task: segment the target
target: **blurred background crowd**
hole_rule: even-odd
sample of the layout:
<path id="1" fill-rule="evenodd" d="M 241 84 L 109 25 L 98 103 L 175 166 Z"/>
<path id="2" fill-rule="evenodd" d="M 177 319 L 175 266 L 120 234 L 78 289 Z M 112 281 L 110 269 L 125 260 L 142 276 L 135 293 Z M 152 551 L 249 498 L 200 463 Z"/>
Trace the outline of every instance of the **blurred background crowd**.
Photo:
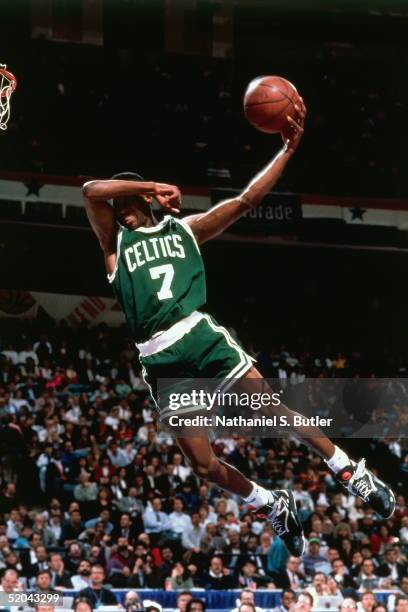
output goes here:
<path id="1" fill-rule="evenodd" d="M 320 458 L 292 440 L 224 438 L 213 441 L 218 454 L 241 469 L 247 476 L 269 488 L 293 488 L 308 538 L 307 553 L 300 559 L 292 558 L 266 522 L 250 513 L 241 500 L 197 479 L 169 435 L 156 429 L 152 404 L 137 366 L 135 347 L 123 332 L 103 326 L 73 330 L 64 324 L 46 328 L 36 323 L 11 322 L 2 328 L 0 363 L 0 400 L 1 420 L 0 569 L 3 587 L 19 582 L 27 588 L 72 590 L 92 600 L 100 595 L 107 605 L 116 600 L 112 588 L 129 589 L 154 588 L 189 591 L 193 589 L 286 589 L 284 596 L 290 604 L 303 590 L 311 596 L 309 604 L 318 610 L 326 600 L 337 606 L 350 599 L 370 612 L 377 600 L 392 610 L 406 610 L 396 604 L 396 596 L 408 598 L 408 510 L 405 497 L 408 472 L 408 451 L 402 439 L 360 440 L 349 448 L 353 455 L 364 452 L 371 466 L 392 482 L 398 497 L 397 513 L 390 520 L 381 520 L 361 501 L 342 492 Z M 349 357 L 342 354 L 325 359 L 309 356 L 307 368 L 324 377 L 346 375 Z M 289 375 L 305 357 L 284 352 L 271 360 L 277 376 Z M 298 605 L 307 605 L 306 594 Z"/>

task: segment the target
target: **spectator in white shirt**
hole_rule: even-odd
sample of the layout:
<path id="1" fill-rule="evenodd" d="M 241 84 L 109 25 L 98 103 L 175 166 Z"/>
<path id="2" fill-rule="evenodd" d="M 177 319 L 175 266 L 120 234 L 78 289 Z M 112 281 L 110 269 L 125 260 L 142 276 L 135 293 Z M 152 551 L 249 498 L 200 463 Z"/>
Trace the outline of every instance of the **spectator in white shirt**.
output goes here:
<path id="1" fill-rule="evenodd" d="M 173 470 L 173 474 L 174 476 L 178 476 L 182 481 L 186 480 L 191 474 L 191 468 L 186 466 L 182 465 L 182 455 L 178 453 L 175 453 L 173 457 L 173 463 L 174 467 Z"/>
<path id="2" fill-rule="evenodd" d="M 399 532 L 400 539 L 403 544 L 407 545 L 408 543 L 408 516 L 403 516 L 401 520 L 401 528 Z"/>
<path id="3" fill-rule="evenodd" d="M 59 542 L 61 536 L 62 530 L 62 526 L 61 517 L 59 516 L 52 516 L 49 521 L 49 527 L 54 536 L 56 542 Z"/>
<path id="4" fill-rule="evenodd" d="M 112 428 L 115 432 L 118 428 L 119 424 L 119 411 L 118 406 L 114 406 L 105 420 L 105 424 Z"/>
<path id="5" fill-rule="evenodd" d="M 224 501 L 226 506 L 225 509 L 225 514 L 232 512 L 237 518 L 239 515 L 239 508 L 238 504 L 229 492 L 225 491 L 222 491 L 222 493 L 221 497 L 217 498 L 216 501 L 217 505 L 220 501 Z"/>
<path id="6" fill-rule="evenodd" d="M 19 536 L 20 532 L 22 528 L 22 525 L 19 512 L 15 509 L 12 509 L 10 513 L 9 518 L 6 523 L 7 527 L 6 533 L 8 540 L 16 540 Z"/>
<path id="7" fill-rule="evenodd" d="M 75 396 L 68 399 L 68 403 L 71 407 L 65 412 L 64 419 L 67 421 L 77 425 L 82 414 L 81 408 L 79 404 L 79 399 Z"/>
<path id="8" fill-rule="evenodd" d="M 28 344 L 25 348 L 25 350 L 21 351 L 20 352 L 18 356 L 18 363 L 21 364 L 25 364 L 28 358 L 32 358 L 36 366 L 38 366 L 39 362 L 39 360 L 37 354 L 33 349 L 32 345 Z"/>
<path id="9" fill-rule="evenodd" d="M 167 514 L 162 511 L 162 506 L 160 498 L 157 497 L 152 500 L 150 508 L 147 508 L 143 515 L 143 521 L 145 528 L 147 534 L 151 533 L 155 534 L 159 534 L 165 531 L 169 530 L 169 518 Z"/>
<path id="10" fill-rule="evenodd" d="M 172 532 L 178 536 L 181 537 L 183 533 L 187 528 L 191 527 L 191 520 L 190 516 L 183 512 L 184 507 L 183 503 L 181 499 L 175 498 L 173 505 L 173 512 L 169 516 L 169 527 Z"/>
<path id="11" fill-rule="evenodd" d="M 200 542 L 206 531 L 200 526 L 200 515 L 196 512 L 191 515 L 191 524 L 183 531 L 182 538 L 182 546 L 188 550 L 195 552 L 200 552 Z"/>
<path id="12" fill-rule="evenodd" d="M 7 345 L 6 349 L 1 351 L 2 354 L 6 356 L 6 357 L 13 365 L 17 365 L 19 361 L 19 355 L 12 344 L 8 344 L 10 345 Z"/>
<path id="13" fill-rule="evenodd" d="M 20 389 L 15 392 L 14 396 L 11 396 L 8 402 L 8 407 L 10 411 L 15 414 L 20 412 L 21 409 L 24 405 L 30 411 L 31 409 L 27 399 L 24 398 L 21 390 Z"/>
<path id="14" fill-rule="evenodd" d="M 313 500 L 309 492 L 303 489 L 303 483 L 299 480 L 295 480 L 293 488 L 293 492 L 296 504 L 301 511 L 304 518 L 305 519 L 313 512 L 315 508 Z"/>
<path id="15" fill-rule="evenodd" d="M 114 467 L 126 467 L 130 462 L 129 457 L 125 450 L 119 448 L 115 441 L 110 441 L 108 447 L 107 454 L 111 462 Z"/>
<path id="16" fill-rule="evenodd" d="M 81 560 L 78 566 L 78 573 L 72 576 L 71 581 L 74 589 L 77 591 L 87 588 L 90 584 L 91 566 L 90 561 L 83 559 L 85 560 Z"/>
<path id="17" fill-rule="evenodd" d="M 122 399 L 117 407 L 118 409 L 118 416 L 119 420 L 123 420 L 127 421 L 130 419 L 132 415 L 130 407 L 127 399 Z"/>

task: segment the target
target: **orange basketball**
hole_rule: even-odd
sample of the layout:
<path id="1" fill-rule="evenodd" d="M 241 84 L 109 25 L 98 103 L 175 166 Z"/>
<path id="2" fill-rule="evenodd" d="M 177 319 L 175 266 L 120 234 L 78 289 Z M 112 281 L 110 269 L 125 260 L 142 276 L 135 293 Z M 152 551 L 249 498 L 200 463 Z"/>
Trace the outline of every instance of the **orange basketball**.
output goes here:
<path id="1" fill-rule="evenodd" d="M 281 132 L 285 127 L 287 123 L 287 115 L 295 118 L 296 114 L 295 105 L 299 99 L 299 95 L 295 86 L 287 80 L 282 77 L 276 76 L 267 76 L 263 77 L 259 77 L 250 82 L 246 90 L 244 97 L 244 109 L 245 115 L 249 122 L 258 130 L 267 133 L 274 133 Z"/>

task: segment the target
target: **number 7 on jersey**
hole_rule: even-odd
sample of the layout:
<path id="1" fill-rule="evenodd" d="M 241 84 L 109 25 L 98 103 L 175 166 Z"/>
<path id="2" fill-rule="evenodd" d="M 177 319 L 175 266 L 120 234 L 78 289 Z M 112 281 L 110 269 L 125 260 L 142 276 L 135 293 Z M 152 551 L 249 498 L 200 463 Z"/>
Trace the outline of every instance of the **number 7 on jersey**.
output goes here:
<path id="1" fill-rule="evenodd" d="M 151 278 L 154 280 L 156 280 L 163 276 L 163 281 L 160 289 L 157 293 L 157 298 L 161 301 L 174 297 L 170 287 L 174 277 L 174 268 L 172 264 L 165 264 L 163 265 L 154 267 L 149 270 Z"/>

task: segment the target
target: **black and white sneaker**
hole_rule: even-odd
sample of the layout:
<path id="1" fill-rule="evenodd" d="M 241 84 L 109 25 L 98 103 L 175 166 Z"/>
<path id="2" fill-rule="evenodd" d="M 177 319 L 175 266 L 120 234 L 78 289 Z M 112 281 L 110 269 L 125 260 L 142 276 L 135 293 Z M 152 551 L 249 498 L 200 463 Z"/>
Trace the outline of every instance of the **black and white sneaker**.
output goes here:
<path id="1" fill-rule="evenodd" d="M 361 498 L 367 503 L 383 518 L 389 518 L 393 515 L 396 505 L 395 495 L 389 486 L 376 477 L 365 465 L 365 459 L 362 459 L 357 463 L 351 460 L 351 465 L 346 467 L 336 475 L 337 480 L 352 494 Z"/>
<path id="2" fill-rule="evenodd" d="M 271 502 L 254 511 L 259 518 L 266 518 L 271 524 L 275 532 L 284 542 L 291 554 L 298 557 L 303 554 L 305 547 L 305 542 L 302 525 L 298 516 L 294 497 L 292 491 L 280 490 L 271 491 L 272 498 Z"/>

